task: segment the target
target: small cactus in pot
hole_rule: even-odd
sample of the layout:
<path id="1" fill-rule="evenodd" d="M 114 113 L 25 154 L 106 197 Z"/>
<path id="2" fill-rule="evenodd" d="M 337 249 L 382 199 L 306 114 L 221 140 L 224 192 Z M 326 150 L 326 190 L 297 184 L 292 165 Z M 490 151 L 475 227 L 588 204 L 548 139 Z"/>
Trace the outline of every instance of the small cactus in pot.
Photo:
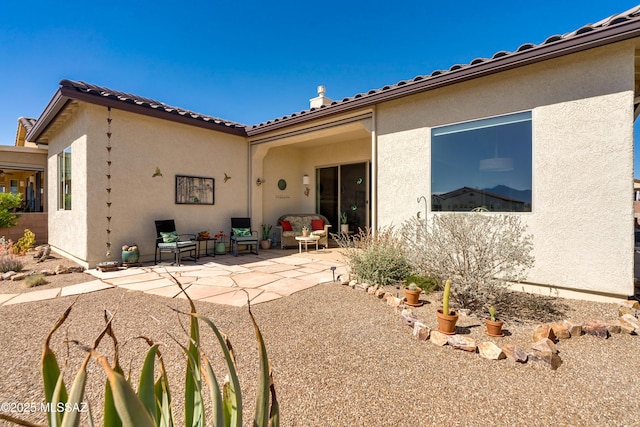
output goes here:
<path id="1" fill-rule="evenodd" d="M 451 285 L 451 279 L 446 279 L 443 295 L 443 308 L 436 311 L 436 314 L 438 322 L 438 331 L 450 335 L 455 334 L 455 325 L 459 317 L 457 312 L 450 310 L 449 305 L 449 300 Z"/>

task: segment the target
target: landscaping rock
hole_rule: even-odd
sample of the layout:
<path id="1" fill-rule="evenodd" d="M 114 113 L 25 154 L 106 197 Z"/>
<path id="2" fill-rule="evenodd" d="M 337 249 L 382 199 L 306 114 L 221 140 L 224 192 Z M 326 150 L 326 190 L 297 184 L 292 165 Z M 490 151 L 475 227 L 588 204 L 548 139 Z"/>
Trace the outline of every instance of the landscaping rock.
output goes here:
<path id="1" fill-rule="evenodd" d="M 634 316 L 635 317 L 640 317 L 640 310 L 628 307 L 621 306 L 619 307 L 618 308 L 618 317 L 620 317 L 626 314 L 629 314 Z"/>
<path id="2" fill-rule="evenodd" d="M 23 273 L 16 273 L 10 277 L 12 281 L 17 281 L 22 280 L 29 274 L 25 272 Z"/>
<path id="3" fill-rule="evenodd" d="M 569 339 L 571 338 L 571 335 L 567 326 L 560 324 L 554 324 L 551 326 L 555 336 L 558 340 Z"/>
<path id="4" fill-rule="evenodd" d="M 374 295 L 378 288 L 377 286 L 371 286 L 367 289 L 367 293 L 370 295 Z"/>
<path id="5" fill-rule="evenodd" d="M 423 323 L 416 321 L 413 326 L 413 336 L 416 340 L 421 341 L 425 341 L 429 339 L 431 331 L 429 327 L 428 327 Z"/>
<path id="6" fill-rule="evenodd" d="M 356 280 L 351 280 L 348 284 L 349 287 L 354 288 L 355 288 L 357 283 Z"/>
<path id="7" fill-rule="evenodd" d="M 479 352 L 482 357 L 491 360 L 498 360 L 506 358 L 506 354 L 504 353 L 502 349 L 492 342 L 482 342 L 477 347 Z"/>
<path id="8" fill-rule="evenodd" d="M 18 273 L 14 271 L 9 271 L 2 274 L 2 280 L 10 280 L 12 276 L 16 275 Z"/>
<path id="9" fill-rule="evenodd" d="M 403 309 L 401 315 L 403 318 L 405 324 L 411 327 L 413 327 L 418 318 L 410 309 Z"/>
<path id="10" fill-rule="evenodd" d="M 606 325 L 600 322 L 589 322 L 583 326 L 583 333 L 591 335 L 596 336 L 600 338 L 606 339 L 610 336 Z"/>
<path id="11" fill-rule="evenodd" d="M 475 353 L 477 348 L 476 342 L 471 338 L 455 334 L 457 335 L 452 335 L 448 336 L 448 344 L 453 347 L 453 348 Z"/>
<path id="12" fill-rule="evenodd" d="M 397 308 L 399 307 L 402 302 L 402 299 L 397 297 L 395 297 L 391 294 L 388 294 L 387 299 L 387 304 L 392 307 Z"/>
<path id="13" fill-rule="evenodd" d="M 569 320 L 565 320 L 563 323 L 567 328 L 572 338 L 573 337 L 577 337 L 581 335 L 582 335 L 582 324 Z"/>
<path id="14" fill-rule="evenodd" d="M 386 293 L 383 289 L 380 288 L 376 290 L 375 295 L 377 297 L 380 299 L 384 298 L 384 297 Z"/>
<path id="15" fill-rule="evenodd" d="M 55 275 L 55 272 L 53 270 L 49 269 L 42 269 L 44 270 L 40 270 L 39 274 L 43 274 L 45 276 L 51 276 Z"/>
<path id="16" fill-rule="evenodd" d="M 611 335 L 612 334 L 620 334 L 622 329 L 619 320 L 618 321 L 610 322 L 604 322 L 604 324 Z"/>
<path id="17" fill-rule="evenodd" d="M 429 340 L 434 344 L 442 347 L 448 343 L 448 335 L 442 333 L 436 330 L 432 330 L 430 334 Z"/>
<path id="18" fill-rule="evenodd" d="M 555 354 L 559 353 L 558 352 L 557 348 L 554 342 L 547 338 L 545 338 L 533 344 L 532 349 L 541 353 L 550 352 Z"/>
<path id="19" fill-rule="evenodd" d="M 544 364 L 548 367 L 553 370 L 557 370 L 562 363 L 561 358 L 557 354 L 550 352 L 534 352 L 533 354 L 529 354 L 529 360 L 537 361 Z"/>
<path id="20" fill-rule="evenodd" d="M 640 320 L 639 320 L 632 315 L 628 314 L 626 314 L 621 317 L 617 320 L 619 321 L 621 326 L 623 326 L 627 329 L 632 328 L 635 333 L 636 334 L 640 334 Z"/>
<path id="21" fill-rule="evenodd" d="M 538 325 L 534 331 L 533 336 L 533 342 L 537 342 L 543 339 L 547 338 L 555 342 L 556 338 L 551 325 L 548 324 Z"/>
<path id="22" fill-rule="evenodd" d="M 70 273 L 81 273 L 85 271 L 84 267 L 80 266 L 71 266 L 67 268 L 67 271 Z"/>
<path id="23" fill-rule="evenodd" d="M 514 344 L 506 344 L 501 347 L 502 350 L 508 358 L 512 359 L 516 362 L 522 363 L 526 363 L 528 359 L 528 354 L 523 348 L 519 347 Z"/>
<path id="24" fill-rule="evenodd" d="M 60 264 L 61 265 L 57 265 L 55 269 L 55 274 L 67 274 L 71 272 L 67 268 Z"/>
<path id="25" fill-rule="evenodd" d="M 637 310 L 640 310 L 640 302 L 637 300 L 623 300 L 619 302 L 620 307 L 625 307 Z"/>
<path id="26" fill-rule="evenodd" d="M 366 291 L 369 287 L 373 286 L 367 283 L 360 283 L 355 285 L 355 289 L 363 290 Z"/>

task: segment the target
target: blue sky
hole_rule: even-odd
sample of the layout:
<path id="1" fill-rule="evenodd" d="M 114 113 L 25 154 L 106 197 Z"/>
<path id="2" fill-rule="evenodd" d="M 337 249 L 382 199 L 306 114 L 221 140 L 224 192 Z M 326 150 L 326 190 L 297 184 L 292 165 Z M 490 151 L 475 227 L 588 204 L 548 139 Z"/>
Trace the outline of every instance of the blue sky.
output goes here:
<path id="1" fill-rule="evenodd" d="M 7 1 L 0 2 L 0 144 L 11 145 L 14 141 L 18 117 L 38 117 L 56 90 L 61 79 L 80 80 L 155 99 L 171 105 L 245 124 L 254 124 L 309 108 L 308 100 L 316 95 L 316 85 L 326 85 L 328 98 L 340 99 L 460 63 L 467 63 L 478 57 L 489 57 L 499 50 L 514 50 L 524 43 L 540 43 L 551 35 L 565 33 L 637 6 L 635 1 L 494 1 L 490 2 L 468 1 L 442 2 L 420 1 L 388 2 L 368 0 L 281 1 L 277 2 L 216 0 L 196 2 L 115 0 L 105 2 L 33 0 L 29 2 Z"/>

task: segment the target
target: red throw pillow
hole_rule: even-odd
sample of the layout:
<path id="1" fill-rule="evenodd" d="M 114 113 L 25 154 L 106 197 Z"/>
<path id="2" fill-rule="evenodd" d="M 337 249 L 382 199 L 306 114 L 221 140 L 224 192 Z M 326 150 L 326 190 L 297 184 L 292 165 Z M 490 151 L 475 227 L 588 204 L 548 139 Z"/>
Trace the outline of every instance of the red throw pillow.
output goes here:
<path id="1" fill-rule="evenodd" d="M 280 223 L 283 228 L 283 231 L 293 231 L 291 224 L 289 221 L 281 220 Z"/>
<path id="2" fill-rule="evenodd" d="M 320 219 L 316 219 L 318 220 L 313 220 L 311 221 L 311 225 L 312 231 L 321 230 L 325 229 L 324 228 L 324 220 Z"/>

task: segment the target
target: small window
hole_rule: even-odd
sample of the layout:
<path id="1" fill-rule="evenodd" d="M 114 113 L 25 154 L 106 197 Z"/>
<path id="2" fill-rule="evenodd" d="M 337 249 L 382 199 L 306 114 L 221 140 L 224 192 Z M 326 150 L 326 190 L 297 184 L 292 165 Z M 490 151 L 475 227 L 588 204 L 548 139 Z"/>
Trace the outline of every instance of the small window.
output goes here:
<path id="1" fill-rule="evenodd" d="M 462 123 L 432 129 L 431 164 L 432 211 L 484 211 L 507 212 L 532 212 L 532 134 L 531 111 Z"/>
<path id="2" fill-rule="evenodd" d="M 59 188 L 58 209 L 63 210 L 71 210 L 72 183 L 71 176 L 71 147 L 67 147 L 63 152 L 58 154 L 58 176 Z"/>
<path id="3" fill-rule="evenodd" d="M 19 191 L 18 184 L 19 181 L 16 179 L 11 179 L 10 182 L 10 193 L 17 195 Z"/>

